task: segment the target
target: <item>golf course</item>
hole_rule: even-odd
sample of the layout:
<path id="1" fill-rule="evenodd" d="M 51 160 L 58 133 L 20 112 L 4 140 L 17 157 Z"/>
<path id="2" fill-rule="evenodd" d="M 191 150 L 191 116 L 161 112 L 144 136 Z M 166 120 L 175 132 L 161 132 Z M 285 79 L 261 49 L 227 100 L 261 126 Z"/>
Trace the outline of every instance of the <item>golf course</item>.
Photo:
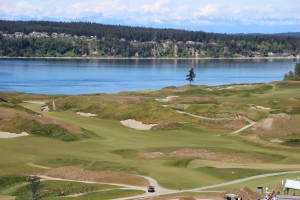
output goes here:
<path id="1" fill-rule="evenodd" d="M 246 187 L 256 192 L 258 185 L 283 192 L 281 180 L 300 178 L 300 81 L 282 81 L 265 84 L 237 84 L 216 86 L 194 85 L 187 85 L 180 87 L 171 86 L 157 90 L 150 90 L 109 94 L 63 95 L 43 95 L 8 92 L 0 92 L 0 199 L 29 199 L 28 176 L 40 176 L 41 180 L 39 192 L 40 199 L 74 199 L 82 200 L 105 199 L 134 199 L 139 196 L 150 199 L 178 199 L 182 198 L 207 199 L 222 199 L 226 192 Z M 156 184 L 157 193 L 147 193 L 147 186 Z M 300 195 L 298 190 L 295 195 Z"/>

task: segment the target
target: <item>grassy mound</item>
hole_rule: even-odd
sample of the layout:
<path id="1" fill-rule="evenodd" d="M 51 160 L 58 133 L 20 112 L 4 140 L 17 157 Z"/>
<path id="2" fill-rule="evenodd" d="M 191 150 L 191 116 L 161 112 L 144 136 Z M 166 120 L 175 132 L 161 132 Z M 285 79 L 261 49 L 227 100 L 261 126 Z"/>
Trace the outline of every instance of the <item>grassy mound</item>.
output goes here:
<path id="1" fill-rule="evenodd" d="M 8 174 L 1 174 L 0 177 L 0 192 L 1 190 L 18 183 L 25 182 L 27 177 L 22 175 Z"/>
<path id="2" fill-rule="evenodd" d="M 40 181 L 39 192 L 39 198 L 41 199 L 45 199 L 57 197 L 61 197 L 62 191 L 64 194 L 64 196 L 75 194 L 86 193 L 104 190 L 114 190 L 120 187 L 110 185 L 102 184 L 91 184 L 75 182 L 61 181 L 42 181 L 41 183 Z M 24 186 L 19 188 L 12 194 L 17 197 L 16 199 L 18 200 L 29 199 L 31 194 L 31 193 L 28 188 L 28 186 Z"/>

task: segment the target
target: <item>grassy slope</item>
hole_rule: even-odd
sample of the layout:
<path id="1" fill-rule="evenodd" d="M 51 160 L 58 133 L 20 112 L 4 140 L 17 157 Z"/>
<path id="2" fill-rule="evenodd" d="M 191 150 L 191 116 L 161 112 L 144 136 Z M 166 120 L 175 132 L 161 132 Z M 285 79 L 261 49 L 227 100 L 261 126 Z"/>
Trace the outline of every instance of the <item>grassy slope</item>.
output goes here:
<path id="1" fill-rule="evenodd" d="M 272 146 L 268 147 L 246 141 L 241 137 L 219 135 L 230 132 L 230 130 L 212 127 L 188 116 L 182 116 L 168 108 L 168 114 L 175 120 L 189 122 L 182 127 L 165 130 L 158 129 L 149 131 L 138 131 L 122 126 L 119 121 L 119 115 L 112 115 L 109 120 L 102 116 L 95 118 L 81 117 L 73 112 L 77 110 L 90 111 L 85 109 L 91 105 L 81 104 L 76 104 L 75 109 L 71 106 L 67 109 L 45 114 L 45 116 L 74 124 L 93 132 L 99 137 L 69 143 L 42 137 L 27 137 L 12 139 L 0 140 L 1 149 L 0 154 L 1 159 L 0 164 L 0 172 L 5 173 L 25 173 L 29 171 L 43 171 L 43 169 L 33 168 L 25 164 L 31 162 L 52 167 L 58 166 L 80 164 L 90 170 L 110 170 L 133 174 L 143 174 L 157 179 L 161 185 L 172 188 L 190 188 L 219 183 L 229 180 L 272 171 L 299 170 L 300 165 L 299 149 L 279 148 Z M 171 95 L 177 95 L 189 97 L 207 96 L 213 99 L 213 104 L 217 105 L 217 109 L 213 110 L 216 114 L 222 108 L 224 112 L 231 112 L 235 114 L 242 114 L 257 120 L 262 118 L 275 110 L 286 110 L 287 102 L 290 98 L 300 99 L 300 93 L 298 87 L 292 88 L 282 88 L 282 86 L 267 87 L 259 84 L 247 92 L 243 85 L 238 89 L 229 90 L 224 93 L 215 88 L 211 91 L 207 91 L 202 87 L 196 87 L 180 93 L 167 90 L 150 93 L 129 93 L 118 95 L 118 101 L 124 96 L 133 96 L 137 95 L 149 98 L 150 104 L 153 109 L 161 105 L 155 102 L 151 103 L 156 98 L 161 98 Z M 250 159 L 257 159 L 261 161 L 254 164 L 244 165 L 232 162 L 209 161 L 201 158 L 188 158 L 184 160 L 180 158 L 142 158 L 137 155 L 141 152 L 168 151 L 184 147 L 189 148 L 209 149 L 214 152 L 219 152 L 231 155 L 243 156 Z M 178 102 L 169 102 L 160 104 L 197 104 L 203 107 L 204 103 L 194 99 L 182 99 Z M 250 110 L 248 104 L 252 104 L 271 107 L 272 111 L 256 111 Z M 235 109 L 229 109 L 223 106 L 228 101 Z M 90 96 L 81 96 L 81 103 L 86 98 L 94 98 Z M 154 113 L 159 114 L 154 120 L 162 114 L 154 109 Z M 231 171 L 235 171 L 235 176 L 230 175 Z M 94 102 L 101 103 L 101 98 Z M 201 109 L 194 111 L 201 114 Z M 297 108 L 298 104 L 296 103 L 293 107 Z M 144 120 L 143 115 L 139 119 Z M 56 104 L 59 108 L 60 102 Z M 138 108 L 135 112 L 140 112 Z M 106 99 L 111 97 L 105 96 Z"/>
<path id="2" fill-rule="evenodd" d="M 39 197 L 43 199 L 51 198 L 61 196 L 61 192 L 64 192 L 64 195 L 72 195 L 76 194 L 92 192 L 109 190 L 113 190 L 118 189 L 118 187 L 109 185 L 97 184 L 90 184 L 74 182 L 60 181 L 42 181 L 40 184 Z M 18 197 L 17 200 L 20 199 L 27 199 L 29 198 L 31 194 L 28 190 L 28 186 L 26 185 L 17 189 L 13 194 L 14 195 Z"/>

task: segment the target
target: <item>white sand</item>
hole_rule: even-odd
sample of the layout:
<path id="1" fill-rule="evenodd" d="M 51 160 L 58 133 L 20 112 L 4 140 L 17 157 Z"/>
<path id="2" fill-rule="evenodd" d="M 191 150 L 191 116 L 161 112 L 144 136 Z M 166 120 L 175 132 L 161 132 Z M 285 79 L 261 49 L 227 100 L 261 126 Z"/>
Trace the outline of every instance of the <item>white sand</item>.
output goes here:
<path id="1" fill-rule="evenodd" d="M 42 108 L 42 112 L 49 112 L 49 106 L 43 106 Z"/>
<path id="2" fill-rule="evenodd" d="M 272 125 L 274 120 L 272 119 L 274 118 L 267 118 L 265 119 L 264 119 L 258 122 L 257 123 L 254 127 L 254 129 L 258 128 L 268 131 L 272 130 Z"/>
<path id="3" fill-rule="evenodd" d="M 29 134 L 25 132 L 19 133 L 21 134 L 6 132 L 0 132 L 0 138 L 13 138 L 17 137 L 28 136 Z"/>
<path id="4" fill-rule="evenodd" d="M 271 110 L 271 108 L 260 106 L 254 105 L 256 106 L 252 106 L 251 108 L 256 109 L 267 110 Z"/>
<path id="5" fill-rule="evenodd" d="M 157 125 L 158 124 L 143 124 L 142 122 L 131 119 L 126 120 L 120 121 L 122 124 L 128 127 L 138 130 L 149 130 L 153 127 Z"/>
<path id="6" fill-rule="evenodd" d="M 275 143 L 284 143 L 284 141 L 277 139 L 271 139 L 270 142 Z"/>
<path id="7" fill-rule="evenodd" d="M 78 115 L 86 117 L 93 117 L 98 115 L 96 114 L 88 113 L 80 112 L 76 112 Z"/>

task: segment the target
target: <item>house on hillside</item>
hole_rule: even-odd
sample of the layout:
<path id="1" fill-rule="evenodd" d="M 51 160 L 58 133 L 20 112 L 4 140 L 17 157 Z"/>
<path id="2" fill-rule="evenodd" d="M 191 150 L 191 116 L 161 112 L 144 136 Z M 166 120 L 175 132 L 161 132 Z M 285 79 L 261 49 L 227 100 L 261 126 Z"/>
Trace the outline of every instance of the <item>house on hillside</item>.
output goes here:
<path id="1" fill-rule="evenodd" d="M 21 32 L 15 32 L 14 35 L 16 38 L 21 38 L 25 35 Z"/>

